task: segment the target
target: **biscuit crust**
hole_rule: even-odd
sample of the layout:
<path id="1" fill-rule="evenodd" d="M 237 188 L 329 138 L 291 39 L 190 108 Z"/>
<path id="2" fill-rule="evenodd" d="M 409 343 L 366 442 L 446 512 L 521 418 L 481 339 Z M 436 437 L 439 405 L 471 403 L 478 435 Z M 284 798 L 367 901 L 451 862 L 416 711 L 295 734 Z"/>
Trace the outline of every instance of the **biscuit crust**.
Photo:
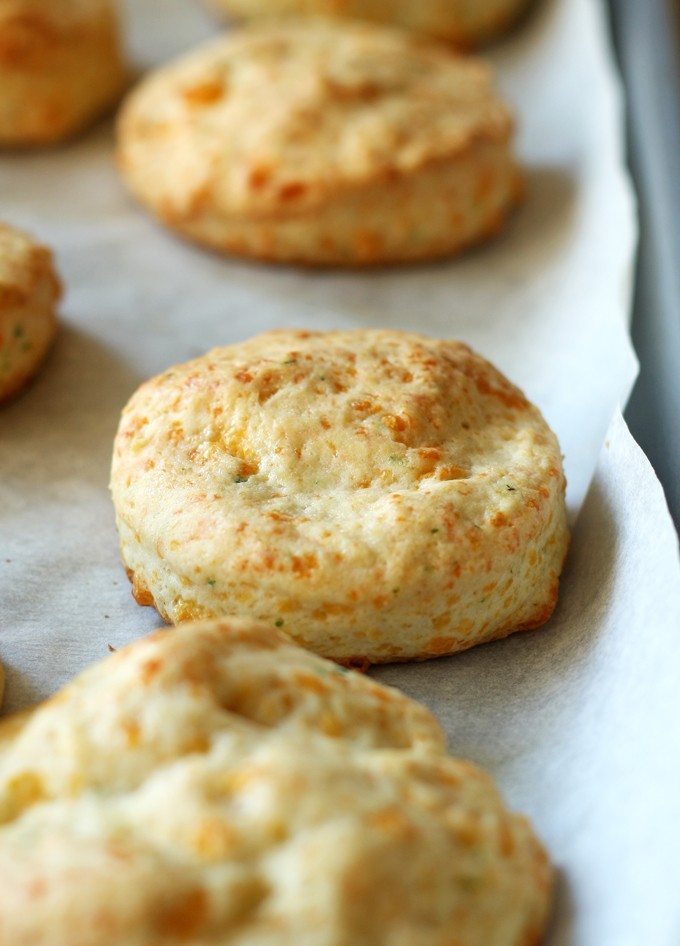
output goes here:
<path id="1" fill-rule="evenodd" d="M 42 707 L 0 723 L 0 923 L 3 942 L 39 946 L 169 946 L 173 944 L 255 946 L 449 946 L 454 940 L 470 946 L 527 946 L 540 940 L 550 897 L 551 871 L 546 854 L 525 819 L 508 811 L 488 776 L 468 763 L 447 755 L 441 730 L 428 712 L 396 691 L 302 651 L 272 629 L 249 622 L 228 621 L 184 626 L 137 642 L 89 669 Z"/>
<path id="2" fill-rule="evenodd" d="M 519 197 L 520 179 L 512 151 L 513 119 L 494 90 L 488 67 L 436 44 L 425 43 L 403 32 L 359 23 L 341 24 L 313 19 L 303 23 L 277 23 L 237 31 L 204 46 L 145 79 L 124 104 L 119 123 L 119 164 L 130 190 L 165 223 L 190 238 L 227 253 L 262 259 L 318 265 L 348 265 L 404 262 L 450 255 L 497 232 Z"/>
<path id="3" fill-rule="evenodd" d="M 111 0 L 8 0 L 0 0 L 0 147 L 21 147 L 53 144 L 72 136 L 105 111 L 123 91 L 126 77 L 120 46 L 115 8 Z"/>
<path id="4" fill-rule="evenodd" d="M 61 285 L 55 270 L 51 251 L 21 231 L 0 223 L 0 402 L 7 400 L 19 392 L 35 375 L 52 343 L 57 330 L 56 306 L 61 295 Z"/>
<path id="5" fill-rule="evenodd" d="M 302 645 L 341 662 L 361 664 L 425 658 L 453 652 L 545 622 L 553 610 L 568 542 L 561 457 L 557 441 L 537 409 L 496 370 L 463 344 L 403 332 L 359 330 L 347 332 L 271 332 L 173 368 L 143 385 L 125 408 L 115 442 L 111 483 L 123 558 L 140 604 L 154 604 L 165 620 L 175 623 L 198 617 L 248 614 L 282 627 Z"/>
<path id="6" fill-rule="evenodd" d="M 308 15 L 363 19 L 404 28 L 452 43 L 461 48 L 473 47 L 497 38 L 512 27 L 529 5 L 530 0 L 204 0 L 217 13 L 237 20 Z"/>

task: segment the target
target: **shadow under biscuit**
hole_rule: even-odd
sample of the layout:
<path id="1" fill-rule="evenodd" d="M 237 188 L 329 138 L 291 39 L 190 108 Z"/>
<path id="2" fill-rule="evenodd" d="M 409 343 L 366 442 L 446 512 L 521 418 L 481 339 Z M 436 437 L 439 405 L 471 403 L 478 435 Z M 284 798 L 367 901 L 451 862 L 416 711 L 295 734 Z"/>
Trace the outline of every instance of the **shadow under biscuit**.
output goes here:
<path id="1" fill-rule="evenodd" d="M 546 946 L 576 946 L 575 911 L 574 899 L 568 875 L 564 869 L 556 868 L 554 878 L 554 900 L 548 929 L 544 939 Z"/>
<path id="2" fill-rule="evenodd" d="M 504 72 L 508 64 L 528 56 L 548 37 L 559 34 L 560 28 L 560 18 L 565 16 L 565 7 L 564 0 L 529 0 L 526 7 L 507 31 L 479 51 L 491 61 L 497 72 Z"/>
<path id="3" fill-rule="evenodd" d="M 28 708 L 38 703 L 49 695 L 44 692 L 42 688 L 34 683 L 30 675 L 20 670 L 15 669 L 11 664 L 4 663 L 5 681 L 4 699 L 0 707 L 0 720 L 4 717 Z M 20 709 L 14 704 L 13 695 L 20 688 L 22 695 L 22 703 Z"/>
<path id="4" fill-rule="evenodd" d="M 110 634 L 118 644 L 128 623 L 131 637 L 135 635 L 134 618 L 141 609 L 132 604 L 125 574 L 119 564 L 117 540 L 107 487 L 113 440 L 121 409 L 141 380 L 125 362 L 93 335 L 62 322 L 57 341 L 40 374 L 26 391 L 0 411 L 0 655 L 6 671 L 5 712 L 23 708 L 49 695 L 77 670 L 106 655 L 101 642 Z M 137 633 L 144 633 L 159 622 L 141 622 Z"/>
<path id="5" fill-rule="evenodd" d="M 526 170 L 526 197 L 512 216 L 503 232 L 487 243 L 472 248 L 456 259 L 398 267 L 385 267 L 367 271 L 303 273 L 289 279 L 282 292 L 294 294 L 300 305 L 301 322 L 306 328 L 314 327 L 316 310 L 331 301 L 340 327 L 384 327 L 418 330 L 422 324 L 424 308 L 429 332 L 445 337 L 455 336 L 471 340 L 479 346 L 497 341 L 504 329 L 516 336 L 524 324 L 538 317 L 530 302 L 553 276 L 553 265 L 559 265 L 565 247 L 574 237 L 577 198 L 575 182 L 567 172 L 558 168 L 537 167 Z"/>
<path id="6" fill-rule="evenodd" d="M 121 359 L 94 337 L 62 322 L 54 347 L 41 370 L 30 386 L 0 411 L 0 465 L 4 486 L 19 493 L 40 487 L 49 492 L 59 488 L 59 483 L 76 480 L 106 489 L 113 439 L 122 407 L 141 380 Z"/>
<path id="7" fill-rule="evenodd" d="M 549 263 L 552 257 L 559 252 L 574 233 L 575 219 L 578 200 L 576 180 L 567 169 L 558 165 L 534 165 L 524 169 L 525 192 L 523 200 L 510 220 L 506 228 L 488 247 L 489 253 L 508 253 L 516 259 L 530 255 L 544 265 Z M 482 253 L 485 247 L 476 249 L 477 254 Z"/>
<path id="8" fill-rule="evenodd" d="M 181 259 L 185 254 L 203 279 L 224 279 L 231 305 L 230 337 L 244 337 L 269 327 L 270 321 L 312 330 L 332 323 L 334 328 L 394 328 L 417 331 L 422 327 L 424 305 L 429 333 L 443 337 L 461 337 L 481 347 L 488 337 L 492 344 L 504 327 L 515 335 L 538 316 L 529 303 L 550 279 L 560 280 L 553 266 L 559 266 L 566 245 L 575 239 L 577 196 L 575 180 L 565 168 L 540 166 L 525 169 L 526 196 L 499 235 L 451 260 L 361 268 L 311 268 L 237 260 L 185 243 L 180 237 L 164 235 L 166 246 Z"/>

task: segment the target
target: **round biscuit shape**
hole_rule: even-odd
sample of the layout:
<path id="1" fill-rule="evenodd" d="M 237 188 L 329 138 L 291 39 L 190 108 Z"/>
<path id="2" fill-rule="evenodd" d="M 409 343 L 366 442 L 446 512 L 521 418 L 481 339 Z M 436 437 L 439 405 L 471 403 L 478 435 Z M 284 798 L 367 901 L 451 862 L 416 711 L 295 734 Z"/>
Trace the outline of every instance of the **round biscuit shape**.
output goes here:
<path id="1" fill-rule="evenodd" d="M 89 669 L 38 709 L 0 722 L 0 912 L 4 941 L 37 946 L 154 946 L 230 944 L 234 946 L 447 946 L 455 940 L 470 946 L 522 946 L 539 941 L 550 897 L 551 871 L 546 854 L 525 819 L 508 811 L 489 777 L 469 763 L 447 756 L 441 731 L 429 712 L 400 693 L 301 650 L 273 630 L 250 622 L 228 621 L 181 626 L 138 641 Z"/>
<path id="2" fill-rule="evenodd" d="M 108 0 L 0 0 L 0 147 L 22 147 L 48 145 L 60 142 L 78 132 L 105 111 L 123 91 L 126 75 L 119 39 L 115 5 Z"/>
<path id="3" fill-rule="evenodd" d="M 119 121 L 118 152 L 122 175 L 134 195 L 172 229 L 221 252 L 260 259 L 316 265 L 364 265 L 405 262 L 451 255 L 496 233 L 519 197 L 520 177 L 512 152 L 513 118 L 494 90 L 488 66 L 402 32 L 356 22 L 340 23 L 315 20 L 268 24 L 235 31 L 192 52 L 146 78 L 124 104 Z"/>
<path id="4" fill-rule="evenodd" d="M 61 285 L 55 270 L 51 251 L 20 230 L 0 223 L 0 402 L 7 400 L 19 392 L 31 379 L 40 367 L 57 331 L 56 305 L 61 295 Z"/>
<path id="5" fill-rule="evenodd" d="M 261 18 L 318 15 L 333 17 L 365 19 L 375 22 L 401 27 L 455 44 L 459 48 L 473 47 L 494 39 L 508 31 L 528 8 L 531 0 L 204 0 L 217 14 L 244 21 Z"/>
<path id="6" fill-rule="evenodd" d="M 561 456 L 557 441 L 537 409 L 496 370 L 462 343 L 395 331 L 358 330 L 345 332 L 273 331 L 180 365 L 142 385 L 125 408 L 115 440 L 111 484 L 123 557 L 139 604 L 154 604 L 165 620 L 175 623 L 198 617 L 249 615 L 284 628 L 297 642 L 339 662 L 363 664 L 425 658 L 453 652 L 545 622 L 553 611 L 568 541 Z"/>

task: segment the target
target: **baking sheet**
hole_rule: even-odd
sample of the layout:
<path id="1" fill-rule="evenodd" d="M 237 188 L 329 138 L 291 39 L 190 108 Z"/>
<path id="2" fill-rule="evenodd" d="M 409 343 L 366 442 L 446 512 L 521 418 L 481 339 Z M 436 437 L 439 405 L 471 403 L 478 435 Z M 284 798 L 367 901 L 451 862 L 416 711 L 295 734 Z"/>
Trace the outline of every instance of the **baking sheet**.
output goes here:
<path id="1" fill-rule="evenodd" d="M 610 0 L 611 15 L 616 32 L 618 54 L 628 93 L 630 160 L 638 191 L 641 233 L 633 325 L 633 341 L 641 362 L 641 372 L 626 413 L 633 434 L 651 460 L 663 484 L 676 528 L 680 529 L 680 441 L 678 421 L 680 411 L 680 214 L 680 4 L 661 0 Z"/>
<path id="2" fill-rule="evenodd" d="M 627 398 L 637 367 L 627 334 L 635 228 L 632 197 L 622 164 L 621 103 L 609 56 L 601 6 L 594 0 L 544 0 L 518 34 L 492 51 L 504 90 L 522 118 L 518 147 L 528 170 L 528 199 L 499 240 L 454 262 L 372 273 L 315 273 L 227 261 L 187 245 L 161 230 L 125 195 L 112 162 L 113 129 L 105 124 L 77 143 L 47 154 L 0 156 L 0 214 L 54 244 L 68 289 L 62 335 L 44 372 L 26 395 L 0 413 L 0 658 L 8 668 L 6 708 L 20 708 L 51 692 L 85 665 L 156 626 L 158 618 L 133 604 L 119 561 L 107 484 L 112 439 L 121 407 L 142 379 L 210 348 L 276 326 L 331 327 L 395 326 L 465 339 L 496 363 L 538 403 L 559 435 L 566 457 L 571 515 L 580 508 L 612 417 Z M 578 524 L 558 614 L 546 629 L 432 664 L 383 669 L 378 674 L 421 698 L 443 718 L 454 749 L 488 766 L 513 802 L 533 816 L 560 868 L 560 892 L 551 946 L 677 946 L 680 924 L 670 859 L 680 820 L 671 768 L 680 766 L 667 726 L 676 671 L 666 651 L 680 608 L 677 599 L 677 552 L 655 478 L 618 420 Z M 213 33 L 214 24 L 187 0 L 129 0 L 132 53 L 146 67 Z"/>

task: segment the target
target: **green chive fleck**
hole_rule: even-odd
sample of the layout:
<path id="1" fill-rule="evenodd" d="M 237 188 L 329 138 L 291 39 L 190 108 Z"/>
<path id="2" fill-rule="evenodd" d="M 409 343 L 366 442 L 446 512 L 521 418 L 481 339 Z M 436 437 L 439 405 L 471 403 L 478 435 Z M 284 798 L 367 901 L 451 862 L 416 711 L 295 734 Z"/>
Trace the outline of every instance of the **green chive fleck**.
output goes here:
<path id="1" fill-rule="evenodd" d="M 275 626 L 280 628 L 281 627 L 284 625 L 284 620 L 282 619 L 278 619 L 274 622 L 275 624 Z"/>

